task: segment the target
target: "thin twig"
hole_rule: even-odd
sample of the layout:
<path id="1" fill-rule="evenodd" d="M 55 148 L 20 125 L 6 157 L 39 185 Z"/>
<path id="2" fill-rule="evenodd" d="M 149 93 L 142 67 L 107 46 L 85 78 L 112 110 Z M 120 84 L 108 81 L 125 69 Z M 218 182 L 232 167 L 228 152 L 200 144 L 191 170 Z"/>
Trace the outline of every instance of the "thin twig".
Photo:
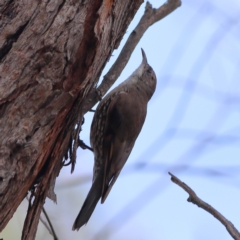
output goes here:
<path id="1" fill-rule="evenodd" d="M 44 207 L 43 206 L 42 212 L 43 210 L 43 213 L 47 220 L 47 223 L 43 220 L 41 216 L 40 215 L 40 220 L 42 223 L 53 237 L 55 239 L 53 240 L 58 240 L 58 238 L 55 232 L 50 220 Z M 30 197 L 30 199 L 27 195 L 26 198 L 29 203 L 29 205 L 31 205 L 31 201 L 33 196 L 34 196 L 34 192 L 33 190 Z"/>
<path id="2" fill-rule="evenodd" d="M 169 171 L 169 175 L 171 176 L 171 181 L 178 185 L 182 188 L 189 194 L 189 198 L 186 200 L 189 202 L 191 202 L 201 208 L 208 212 L 221 222 L 226 228 L 230 235 L 236 240 L 240 240 L 240 235 L 239 231 L 235 228 L 233 224 L 228 220 L 220 213 L 215 209 L 207 203 L 200 199 L 192 189 L 187 185 L 171 173 Z"/>
<path id="3" fill-rule="evenodd" d="M 41 221 L 48 230 L 51 235 L 53 236 L 54 240 L 58 240 L 58 238 L 55 232 L 52 224 L 50 220 L 44 207 L 43 207 L 42 211 L 46 218 L 48 223 L 48 225 L 46 224 L 44 220 L 40 217 L 40 219 Z"/>
<path id="4" fill-rule="evenodd" d="M 53 236 L 51 229 L 48 224 L 47 221 L 46 223 L 44 219 L 43 221 L 43 219 L 40 215 L 39 221 L 40 219 L 41 224 L 42 223 L 52 236 Z"/>

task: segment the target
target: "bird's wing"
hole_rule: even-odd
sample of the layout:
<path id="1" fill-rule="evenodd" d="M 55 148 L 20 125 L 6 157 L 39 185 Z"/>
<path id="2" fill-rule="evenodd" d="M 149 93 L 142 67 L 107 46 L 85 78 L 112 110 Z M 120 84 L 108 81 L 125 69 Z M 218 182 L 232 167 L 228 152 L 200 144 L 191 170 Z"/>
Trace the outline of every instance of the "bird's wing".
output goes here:
<path id="1" fill-rule="evenodd" d="M 107 117 L 105 126 L 103 146 L 104 152 L 103 156 L 104 156 L 103 162 L 104 168 L 104 174 L 102 192 L 102 198 L 101 202 L 103 203 L 108 195 L 119 174 L 131 152 L 137 137 L 140 132 L 145 119 L 146 113 L 145 107 L 140 105 L 136 98 L 129 97 L 127 92 L 123 91 L 116 96 L 112 99 L 110 104 L 108 108 Z"/>

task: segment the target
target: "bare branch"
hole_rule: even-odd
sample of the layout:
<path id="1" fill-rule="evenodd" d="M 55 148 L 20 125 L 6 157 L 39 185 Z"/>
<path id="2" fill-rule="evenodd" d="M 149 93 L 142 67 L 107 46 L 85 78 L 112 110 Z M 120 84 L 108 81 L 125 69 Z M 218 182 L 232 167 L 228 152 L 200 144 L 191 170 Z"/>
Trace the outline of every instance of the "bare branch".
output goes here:
<path id="1" fill-rule="evenodd" d="M 148 28 L 152 25 L 166 16 L 172 12 L 181 5 L 181 0 L 168 0 L 167 2 L 157 9 L 153 8 L 149 2 L 146 3 L 145 12 L 140 21 L 136 27 L 130 35 L 123 48 L 117 59 L 106 75 L 105 75 L 103 80 L 97 90 L 91 92 L 86 103 L 84 107 L 84 113 L 90 110 L 99 100 L 99 96 L 102 97 L 107 92 L 117 79 L 120 75 L 124 68 L 128 62 L 133 51 L 140 40 Z"/>
<path id="2" fill-rule="evenodd" d="M 239 232 L 230 221 L 225 218 L 224 216 L 211 206 L 207 203 L 200 199 L 192 189 L 187 185 L 171 173 L 169 171 L 169 175 L 171 176 L 171 181 L 178 185 L 182 188 L 189 194 L 189 198 L 186 200 L 189 202 L 191 202 L 201 208 L 205 210 L 215 217 L 217 219 L 224 225 L 231 236 L 236 240 L 240 240 L 240 234 Z"/>
<path id="3" fill-rule="evenodd" d="M 53 237 L 54 240 L 58 240 L 58 238 L 56 234 L 50 219 L 48 216 L 48 215 L 44 207 L 43 206 L 42 211 L 47 221 L 46 223 L 40 215 L 40 218 L 39 219 L 49 232 Z M 31 199 L 34 195 L 34 193 L 33 193 L 30 198 L 27 195 L 26 198 L 30 205 L 31 203 Z"/>
<path id="4" fill-rule="evenodd" d="M 48 216 L 48 215 L 44 207 L 43 207 L 42 211 L 46 218 L 47 219 L 48 225 L 47 224 L 40 216 L 40 220 L 48 230 L 51 235 L 52 235 L 54 240 L 58 240 L 58 238 L 56 234 L 52 224 L 49 217 Z"/>
<path id="5" fill-rule="evenodd" d="M 52 232 L 48 224 L 47 225 L 47 221 L 46 223 L 44 219 L 43 221 L 43 217 L 42 219 L 41 215 L 39 219 L 41 223 L 42 223 L 52 236 L 53 236 Z"/>

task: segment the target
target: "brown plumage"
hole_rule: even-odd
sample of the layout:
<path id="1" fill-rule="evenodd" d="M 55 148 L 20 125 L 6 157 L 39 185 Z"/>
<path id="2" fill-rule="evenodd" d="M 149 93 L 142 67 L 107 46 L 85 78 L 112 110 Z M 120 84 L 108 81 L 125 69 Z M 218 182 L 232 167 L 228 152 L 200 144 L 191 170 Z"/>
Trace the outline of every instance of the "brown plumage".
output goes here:
<path id="1" fill-rule="evenodd" d="M 113 185 L 117 179 L 122 169 L 130 154 L 144 123 L 147 111 L 147 104 L 154 92 L 156 87 L 156 76 L 152 68 L 148 65 L 145 53 L 142 49 L 143 60 L 141 64 L 128 79 L 114 89 L 103 98 L 97 108 L 92 122 L 91 129 L 90 140 L 94 153 L 95 163 L 94 161 L 93 183 L 85 201 L 73 225 L 73 230 L 78 229 L 82 226 L 87 223 L 94 210 L 96 205 L 101 197 L 101 203 L 104 203 Z"/>

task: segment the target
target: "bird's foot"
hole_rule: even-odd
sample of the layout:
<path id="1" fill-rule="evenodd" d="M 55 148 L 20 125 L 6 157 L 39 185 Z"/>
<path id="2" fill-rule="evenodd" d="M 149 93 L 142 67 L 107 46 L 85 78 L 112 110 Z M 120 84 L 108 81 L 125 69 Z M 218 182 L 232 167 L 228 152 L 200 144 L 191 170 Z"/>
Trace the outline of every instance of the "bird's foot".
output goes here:
<path id="1" fill-rule="evenodd" d="M 93 149 L 84 143 L 82 140 L 78 139 L 78 146 L 79 146 L 83 149 L 87 149 L 93 152 Z"/>

